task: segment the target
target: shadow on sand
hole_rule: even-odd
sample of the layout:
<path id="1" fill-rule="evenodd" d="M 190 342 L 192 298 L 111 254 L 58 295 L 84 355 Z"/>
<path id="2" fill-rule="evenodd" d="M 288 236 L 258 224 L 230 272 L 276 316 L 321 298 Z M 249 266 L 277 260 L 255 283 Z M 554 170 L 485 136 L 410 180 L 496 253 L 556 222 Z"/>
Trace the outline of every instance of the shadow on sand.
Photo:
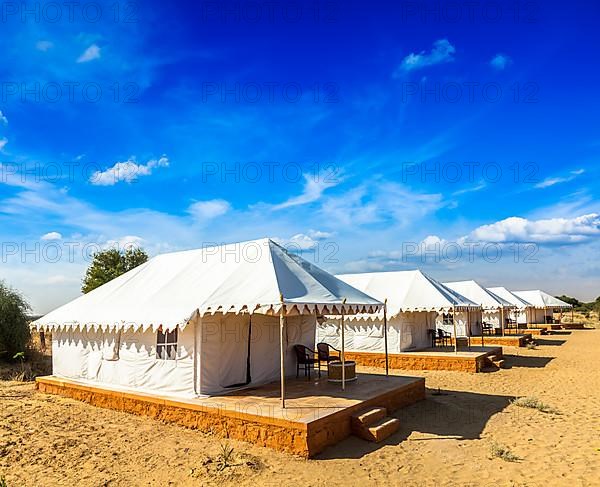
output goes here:
<path id="1" fill-rule="evenodd" d="M 528 356 L 518 355 L 504 354 L 505 363 L 503 368 L 509 369 L 514 367 L 525 368 L 543 368 L 550 362 L 555 358 L 553 357 L 546 357 Z"/>
<path id="2" fill-rule="evenodd" d="M 511 396 L 489 395 L 469 392 L 447 391 L 441 391 L 441 395 L 437 395 L 438 391 L 427 389 L 427 399 L 419 402 L 395 412 L 391 416 L 398 418 L 402 425 L 398 432 L 380 443 L 371 443 L 352 436 L 346 439 L 317 456 L 318 459 L 360 458 L 386 445 L 398 445 L 407 439 L 411 433 L 418 432 L 432 437 L 420 438 L 411 441 L 427 441 L 437 439 L 453 439 L 464 440 L 479 439 L 487 423 L 493 415 L 503 411 L 515 397 Z"/>
<path id="3" fill-rule="evenodd" d="M 536 337 L 535 342 L 538 346 L 559 346 L 563 345 L 566 341 L 567 340 L 561 339 L 551 339 L 541 338 L 537 338 Z"/>

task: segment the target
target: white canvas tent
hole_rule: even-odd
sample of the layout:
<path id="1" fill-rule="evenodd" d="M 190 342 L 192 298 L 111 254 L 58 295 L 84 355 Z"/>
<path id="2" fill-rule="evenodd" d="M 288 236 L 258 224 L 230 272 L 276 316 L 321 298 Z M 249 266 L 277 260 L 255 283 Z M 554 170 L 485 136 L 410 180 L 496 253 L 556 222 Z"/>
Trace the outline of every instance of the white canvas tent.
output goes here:
<path id="1" fill-rule="evenodd" d="M 421 349 L 430 346 L 431 340 L 427 330 L 435 328 L 435 318 L 439 312 L 453 313 L 479 309 L 478 305 L 455 292 L 419 270 L 409 271 L 383 272 L 336 275 L 339 279 L 382 301 L 387 300 L 387 331 L 384 326 L 384 317 L 382 312 L 376 315 L 356 315 L 348 318 L 345 329 L 346 350 L 383 353 L 385 348 L 386 331 L 388 350 L 392 353 Z M 323 341 L 339 348 L 339 320 L 331 319 L 317 327 L 317 341 Z"/>
<path id="2" fill-rule="evenodd" d="M 501 328 L 504 335 L 505 320 L 508 316 L 509 311 L 512 307 L 511 303 L 498 296 L 487 289 L 474 280 L 469 280 L 465 281 L 447 282 L 443 284 L 478 304 L 482 307 L 482 319 L 496 327 Z M 474 323 L 472 330 L 468 330 L 469 334 L 481 334 L 481 321 Z"/>
<path id="3" fill-rule="evenodd" d="M 533 324 L 545 324 L 551 322 L 553 318 L 553 312 L 556 308 L 560 310 L 567 309 L 572 309 L 571 305 L 541 290 L 530 290 L 528 291 L 513 291 L 517 296 L 531 304 L 533 308 L 531 315 L 532 315 L 530 323 Z"/>
<path id="4" fill-rule="evenodd" d="M 527 325 L 530 321 L 530 314 L 533 309 L 532 305 L 504 287 L 495 287 L 487 288 L 489 291 L 512 304 L 512 312 L 517 325 Z"/>
<path id="5" fill-rule="evenodd" d="M 382 304 L 299 257 L 290 253 L 269 239 L 254 241 L 160 255 L 127 273 L 33 322 L 33 327 L 52 331 L 53 373 L 60 377 L 144 391 L 158 391 L 162 394 L 192 396 L 221 394 L 237 387 L 260 384 L 282 378 L 282 394 L 284 389 L 282 369 L 295 373 L 295 357 L 291 351 L 294 343 L 314 347 L 316 317 L 325 314 L 349 314 L 378 312 Z"/>

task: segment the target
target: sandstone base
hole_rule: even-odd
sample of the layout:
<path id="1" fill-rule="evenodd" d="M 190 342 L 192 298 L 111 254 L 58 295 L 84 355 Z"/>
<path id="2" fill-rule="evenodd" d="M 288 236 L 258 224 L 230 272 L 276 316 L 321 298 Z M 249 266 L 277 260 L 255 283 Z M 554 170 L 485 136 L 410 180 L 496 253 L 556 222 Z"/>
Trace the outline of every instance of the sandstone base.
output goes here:
<path id="1" fill-rule="evenodd" d="M 270 385 L 245 392 L 210 398 L 188 399 L 169 398 L 142 393 L 114 390 L 51 376 L 38 378 L 35 383 L 40 392 L 65 396 L 97 406 L 153 418 L 224 437 L 245 441 L 266 447 L 306 457 L 312 457 L 349 436 L 351 432 L 351 416 L 363 409 L 371 407 L 384 407 L 391 412 L 425 398 L 425 380 L 422 378 L 360 374 L 357 381 L 346 385 L 345 391 L 324 381 L 290 381 L 285 409 L 281 409 L 278 397 L 278 385 Z"/>
<path id="2" fill-rule="evenodd" d="M 443 370 L 467 372 L 481 372 L 486 366 L 491 364 L 490 357 L 502 358 L 502 347 L 472 347 L 472 349 L 482 349 L 470 352 L 460 351 L 456 354 L 451 351 L 437 351 L 433 349 L 425 351 L 406 352 L 389 354 L 388 361 L 390 368 L 408 370 Z M 346 351 L 345 355 L 348 360 L 352 360 L 361 366 L 365 366 L 381 368 L 385 368 L 385 354 L 381 353 Z"/>

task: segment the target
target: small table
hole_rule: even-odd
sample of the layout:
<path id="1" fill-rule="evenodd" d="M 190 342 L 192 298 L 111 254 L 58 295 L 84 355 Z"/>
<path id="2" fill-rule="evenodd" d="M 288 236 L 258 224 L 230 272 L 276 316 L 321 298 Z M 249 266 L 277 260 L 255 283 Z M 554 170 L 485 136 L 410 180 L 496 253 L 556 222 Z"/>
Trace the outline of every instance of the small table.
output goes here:
<path id="1" fill-rule="evenodd" d="M 328 381 L 331 382 L 342 383 L 342 361 L 330 361 L 328 364 Z M 356 371 L 356 361 L 345 361 L 345 382 L 357 380 Z"/>

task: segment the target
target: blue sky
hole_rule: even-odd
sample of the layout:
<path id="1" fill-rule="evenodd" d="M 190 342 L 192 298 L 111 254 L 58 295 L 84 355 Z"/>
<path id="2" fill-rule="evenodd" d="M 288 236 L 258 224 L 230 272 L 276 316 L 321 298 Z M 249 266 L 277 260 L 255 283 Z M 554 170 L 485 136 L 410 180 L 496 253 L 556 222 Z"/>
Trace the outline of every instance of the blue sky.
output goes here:
<path id="1" fill-rule="evenodd" d="M 600 149 L 597 50 L 600 7 L 589 2 L 482 2 L 472 8 L 455 2 L 198 2 L 168 6 L 162 2 L 86 4 L 56 11 L 56 4 L 31 2 L 2 11 L 0 121 L 0 229 L 2 241 L 2 278 L 21 290 L 42 313 L 77 296 L 91 249 L 133 242 L 155 253 L 272 236 L 332 272 L 421 268 L 442 280 L 475 279 L 487 285 L 504 285 L 513 289 L 539 288 L 594 300 L 600 294 L 598 164 Z"/>

